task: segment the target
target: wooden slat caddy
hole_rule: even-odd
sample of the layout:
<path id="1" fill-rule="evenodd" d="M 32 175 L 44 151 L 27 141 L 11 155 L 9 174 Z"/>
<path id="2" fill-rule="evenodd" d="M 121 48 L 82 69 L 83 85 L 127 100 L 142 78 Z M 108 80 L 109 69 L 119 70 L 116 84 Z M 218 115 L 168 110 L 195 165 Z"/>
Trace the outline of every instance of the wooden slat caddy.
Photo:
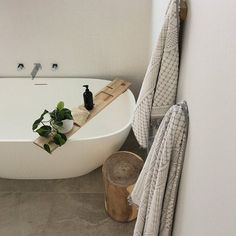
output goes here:
<path id="1" fill-rule="evenodd" d="M 114 100 L 128 89 L 131 84 L 131 83 L 124 80 L 119 79 L 115 79 L 101 90 L 94 96 L 94 107 L 90 112 L 90 114 L 85 124 L 94 117 L 100 112 Z M 37 145 L 42 148 L 43 148 L 44 144 L 48 144 L 50 148 L 51 152 L 52 152 L 59 146 L 53 143 L 49 138 L 39 137 L 33 142 Z M 68 139 L 82 127 L 80 126 L 75 123 L 74 124 L 73 129 L 65 135 Z"/>

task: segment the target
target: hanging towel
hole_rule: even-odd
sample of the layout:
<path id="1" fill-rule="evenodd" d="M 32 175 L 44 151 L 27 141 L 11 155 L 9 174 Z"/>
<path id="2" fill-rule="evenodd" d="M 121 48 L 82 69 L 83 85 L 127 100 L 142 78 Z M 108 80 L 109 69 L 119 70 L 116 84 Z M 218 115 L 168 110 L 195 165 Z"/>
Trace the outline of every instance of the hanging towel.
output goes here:
<path id="1" fill-rule="evenodd" d="M 132 126 L 135 135 L 141 147 L 146 148 L 148 144 L 148 138 L 151 116 L 157 120 L 161 121 L 168 109 L 175 103 L 177 86 L 179 62 L 179 51 L 178 47 L 179 25 L 178 0 L 171 0 L 171 1 L 167 10 L 165 20 L 156 46 L 153 52 L 141 89 L 137 103 L 137 106 L 134 114 L 134 118 Z"/>
<path id="2" fill-rule="evenodd" d="M 172 232 L 172 227 L 179 182 L 183 164 L 185 148 L 187 139 L 188 121 L 188 111 L 186 102 L 183 102 L 176 105 L 172 106 L 166 114 L 157 132 L 152 146 L 144 166 L 129 198 L 130 202 L 140 207 L 139 208 L 137 219 L 133 236 L 170 236 Z"/>

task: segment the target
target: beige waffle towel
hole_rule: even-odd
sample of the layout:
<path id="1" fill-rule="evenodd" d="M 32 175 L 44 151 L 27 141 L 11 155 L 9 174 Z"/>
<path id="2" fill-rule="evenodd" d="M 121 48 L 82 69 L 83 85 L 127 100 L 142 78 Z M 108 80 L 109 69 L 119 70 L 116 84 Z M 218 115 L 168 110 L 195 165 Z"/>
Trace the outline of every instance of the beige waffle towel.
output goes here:
<path id="1" fill-rule="evenodd" d="M 186 102 L 182 102 L 182 103 L 172 106 L 166 114 L 157 132 L 153 143 L 145 164 L 135 185 L 129 200 L 139 207 L 138 215 L 134 231 L 134 236 L 171 236 L 176 202 L 179 182 L 183 165 L 185 148 L 187 139 L 188 121 L 188 111 Z"/>
<path id="2" fill-rule="evenodd" d="M 137 106 L 134 114 L 134 118 L 132 126 L 135 135 L 140 145 L 145 148 L 148 146 L 148 142 L 150 122 L 151 118 L 159 119 L 159 123 L 169 108 L 175 103 L 176 95 L 178 74 L 179 58 L 178 42 L 179 30 L 178 0 L 171 0 L 166 15 L 165 20 L 156 47 L 153 52 L 142 86 L 137 103 Z"/>

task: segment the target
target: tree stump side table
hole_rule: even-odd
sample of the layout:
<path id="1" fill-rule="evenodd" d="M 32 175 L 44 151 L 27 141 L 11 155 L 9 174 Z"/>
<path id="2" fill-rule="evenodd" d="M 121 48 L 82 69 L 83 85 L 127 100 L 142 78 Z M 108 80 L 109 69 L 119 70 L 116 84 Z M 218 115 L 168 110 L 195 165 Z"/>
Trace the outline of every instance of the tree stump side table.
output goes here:
<path id="1" fill-rule="evenodd" d="M 137 155 L 133 153 L 125 151 L 120 151 L 113 154 L 105 161 L 102 168 L 105 191 L 105 207 L 106 211 L 111 218 L 117 221 L 122 222 L 128 222 L 134 220 L 137 216 L 137 211 L 136 207 L 129 205 L 127 198 L 131 192 L 137 180 L 143 166 L 143 160 Z"/>

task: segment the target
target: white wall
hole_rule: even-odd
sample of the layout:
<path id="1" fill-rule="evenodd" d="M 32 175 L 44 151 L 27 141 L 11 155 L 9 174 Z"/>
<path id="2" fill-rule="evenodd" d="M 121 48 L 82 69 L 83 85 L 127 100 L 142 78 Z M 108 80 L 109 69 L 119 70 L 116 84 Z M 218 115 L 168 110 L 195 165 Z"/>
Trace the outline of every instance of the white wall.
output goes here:
<path id="1" fill-rule="evenodd" d="M 141 0 L 61 0 L 40 1 L 36 0 L 0 0 L 0 77 L 11 76 L 29 76 L 34 62 L 42 62 L 43 70 L 38 74 L 41 76 L 63 76 L 111 78 L 115 76 L 121 76 L 130 80 L 133 82 L 133 89 L 137 92 L 143 78 L 149 58 L 149 50 L 151 38 L 151 1 Z M 16 69 L 16 65 L 19 61 L 25 63 L 26 69 L 20 73 Z M 53 62 L 59 63 L 60 69 L 56 72 L 51 72 L 50 67 Z"/>
<path id="2" fill-rule="evenodd" d="M 179 100 L 185 99 L 188 102 L 190 114 L 190 130 L 185 162 L 178 203 L 174 236 L 236 236 L 236 230 L 236 116 L 236 0 L 221 1 L 209 0 L 189 0 L 188 4 L 190 9 L 188 14 L 183 51 L 180 78 Z"/>
<path id="3" fill-rule="evenodd" d="M 164 20 L 167 7 L 169 3 L 169 0 L 152 0 L 152 39 L 151 37 L 152 43 L 152 48 L 154 48 L 158 39 L 159 34 Z"/>

